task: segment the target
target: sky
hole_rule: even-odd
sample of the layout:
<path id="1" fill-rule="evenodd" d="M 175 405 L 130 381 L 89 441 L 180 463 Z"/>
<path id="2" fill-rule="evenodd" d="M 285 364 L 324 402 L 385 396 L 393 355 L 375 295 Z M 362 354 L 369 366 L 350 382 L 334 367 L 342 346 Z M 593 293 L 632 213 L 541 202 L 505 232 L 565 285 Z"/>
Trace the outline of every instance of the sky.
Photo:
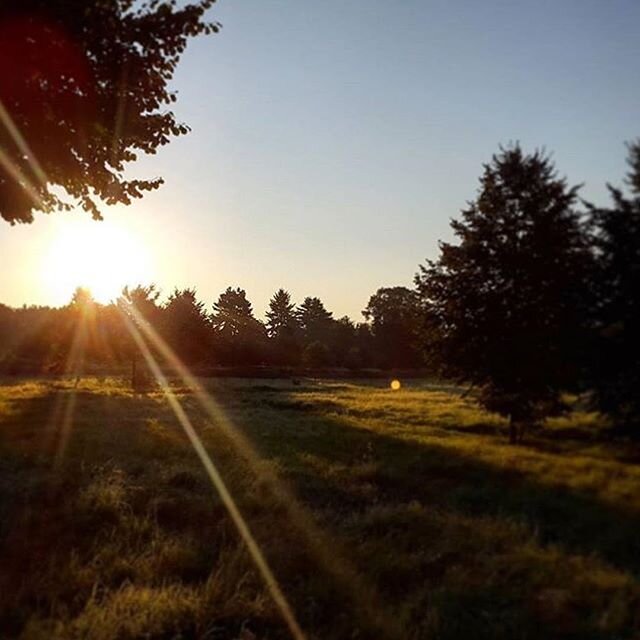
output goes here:
<path id="1" fill-rule="evenodd" d="M 242 286 L 261 317 L 274 290 L 284 286 L 298 303 L 306 296 L 319 296 L 334 314 L 359 320 L 370 296 L 381 286 L 411 285 L 419 264 L 438 255 L 438 240 L 451 240 L 449 222 L 476 193 L 482 166 L 501 145 L 518 140 L 526 150 L 546 148 L 569 183 L 583 183 L 582 196 L 601 205 L 607 202 L 605 182 L 620 183 L 625 173 L 625 141 L 640 136 L 640 6 L 639 0 L 456 0 L 323 0 L 219 0 L 209 15 L 223 24 L 220 34 L 191 41 L 172 84 L 179 91 L 175 114 L 193 130 L 131 168 L 129 176 L 165 177 L 165 186 L 128 207 L 104 208 L 105 222 L 93 223 L 83 211 L 37 217 L 34 224 L 11 227 L 0 222 L 0 254 L 3 258 L 0 301 L 9 304 L 64 304 L 83 278 L 141 281 L 156 283 L 166 295 L 175 287 L 195 287 L 208 308 L 227 286 Z M 110 262 L 114 247 L 128 273 Z M 92 237 L 89 252 L 78 247 L 84 237 Z"/>

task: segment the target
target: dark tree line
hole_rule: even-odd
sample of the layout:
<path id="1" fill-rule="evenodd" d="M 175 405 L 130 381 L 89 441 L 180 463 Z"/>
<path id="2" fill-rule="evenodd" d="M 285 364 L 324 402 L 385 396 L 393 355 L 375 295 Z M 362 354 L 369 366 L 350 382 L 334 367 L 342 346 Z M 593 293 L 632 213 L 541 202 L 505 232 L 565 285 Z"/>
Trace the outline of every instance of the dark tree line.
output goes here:
<path id="1" fill-rule="evenodd" d="M 612 203 L 607 209 L 580 205 L 578 188 L 559 178 L 549 158 L 540 152 L 527 155 L 517 145 L 501 150 L 484 169 L 477 198 L 451 224 L 458 242 L 440 244 L 440 256 L 420 268 L 415 280 L 424 311 L 423 344 L 431 364 L 445 376 L 474 385 L 483 405 L 510 418 L 512 441 L 529 425 L 564 408 L 562 395 L 568 391 L 587 393 L 594 407 L 613 417 L 618 425 L 627 426 L 640 422 L 640 241 L 640 141 L 629 145 L 627 191 L 609 186 Z"/>
<path id="2" fill-rule="evenodd" d="M 134 369 L 143 361 L 125 320 L 129 305 L 133 306 L 187 365 L 198 368 L 218 366 L 271 366 L 297 368 L 405 369 L 418 367 L 421 363 L 419 342 L 421 317 L 416 293 L 403 287 L 383 288 L 373 295 L 363 313 L 367 321 L 356 324 L 346 316 L 336 320 L 318 297 L 307 297 L 297 306 L 286 290 L 280 289 L 271 298 L 264 322 L 257 318 L 244 289 L 228 287 L 210 306 L 199 300 L 194 289 L 174 290 L 164 302 L 160 302 L 160 293 L 153 285 L 125 288 L 119 301 L 105 305 L 93 301 L 89 292 L 78 289 L 69 304 L 61 308 L 37 307 L 10 308 L 0 305 L 0 367 L 8 373 L 70 373 L 79 362 L 71 356 L 74 351 L 81 353 L 83 367 L 131 364 Z"/>
<path id="3" fill-rule="evenodd" d="M 440 256 L 420 267 L 413 290 L 405 287 L 379 288 L 363 310 L 364 322 L 355 323 L 347 317 L 335 318 L 318 297 L 307 297 L 297 305 L 283 288 L 272 296 L 264 322 L 257 318 L 244 290 L 230 287 L 211 304 L 199 300 L 194 289 L 174 290 L 163 303 L 155 286 L 124 289 L 120 303 L 99 305 L 80 289 L 63 308 L 29 307 L 14 309 L 0 305 L 0 369 L 9 373 L 69 372 L 81 366 L 131 363 L 134 370 L 141 357 L 123 319 L 123 302 L 133 305 L 186 364 L 194 368 L 260 366 L 316 369 L 329 368 L 390 370 L 424 368 L 430 373 L 470 385 L 483 406 L 509 417 L 513 441 L 530 425 L 564 409 L 566 392 L 580 393 L 621 428 L 637 426 L 640 421 L 640 186 L 640 142 L 629 145 L 629 170 L 624 188 L 609 186 L 611 204 L 599 208 L 579 200 L 579 189 L 559 177 L 549 158 L 542 153 L 525 154 L 518 145 L 500 150 L 484 168 L 477 196 L 452 224 L 457 241 L 440 245 Z"/>

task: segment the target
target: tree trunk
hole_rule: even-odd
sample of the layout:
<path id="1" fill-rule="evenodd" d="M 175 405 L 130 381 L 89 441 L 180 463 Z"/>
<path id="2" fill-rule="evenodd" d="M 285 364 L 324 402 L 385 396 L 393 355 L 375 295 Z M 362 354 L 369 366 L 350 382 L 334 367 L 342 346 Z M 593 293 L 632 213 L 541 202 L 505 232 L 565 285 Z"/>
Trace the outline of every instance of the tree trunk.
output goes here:
<path id="1" fill-rule="evenodd" d="M 516 421 L 515 421 L 513 416 L 510 416 L 509 421 L 509 440 L 510 444 L 516 444 L 518 440 L 518 426 Z"/>
<path id="2" fill-rule="evenodd" d="M 131 387 L 134 392 L 137 388 L 137 359 L 135 355 L 132 357 L 131 380 Z"/>

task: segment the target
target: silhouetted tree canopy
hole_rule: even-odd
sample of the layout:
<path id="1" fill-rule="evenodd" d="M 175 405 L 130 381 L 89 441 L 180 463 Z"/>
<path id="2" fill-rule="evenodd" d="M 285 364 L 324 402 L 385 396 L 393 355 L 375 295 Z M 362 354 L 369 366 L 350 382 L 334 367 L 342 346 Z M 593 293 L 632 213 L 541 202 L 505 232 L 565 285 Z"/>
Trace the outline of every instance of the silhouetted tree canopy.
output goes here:
<path id="1" fill-rule="evenodd" d="M 352 349 L 356 348 L 356 327 L 352 320 L 347 316 L 342 317 L 333 321 L 328 344 L 329 356 L 331 363 L 339 367 L 358 368 L 360 360 Z"/>
<path id="2" fill-rule="evenodd" d="M 164 307 L 162 332 L 170 345 L 182 360 L 190 364 L 205 361 L 209 358 L 212 341 L 211 320 L 203 302 L 198 301 L 195 289 L 187 289 L 181 290 L 175 289 L 169 297 Z"/>
<path id="3" fill-rule="evenodd" d="M 124 177 L 125 164 L 135 160 L 139 153 L 153 153 L 173 137 L 189 131 L 167 108 L 177 97 L 167 86 L 190 36 L 217 31 L 220 25 L 205 21 L 205 13 L 216 0 L 201 0 L 180 6 L 169 0 L 91 0 L 23 0 L 19 2 L 3 2 L 0 8 L 0 150 L 0 216 L 12 223 L 33 221 L 34 210 L 48 212 L 80 205 L 97 219 L 101 217 L 97 203 L 128 203 L 161 184 L 162 179 L 128 180 Z"/>
<path id="4" fill-rule="evenodd" d="M 213 306 L 214 312 L 212 318 L 213 327 L 221 334 L 229 336 L 235 336 L 241 334 L 250 325 L 256 322 L 251 303 L 246 297 L 246 293 L 243 289 L 228 287 L 219 297 L 217 301 Z"/>
<path id="5" fill-rule="evenodd" d="M 627 177 L 628 195 L 618 188 L 608 186 L 613 201 L 610 208 L 591 208 L 592 219 L 595 227 L 595 241 L 598 257 L 598 270 L 594 300 L 596 331 L 596 347 L 591 365 L 591 383 L 595 390 L 598 407 L 624 425 L 640 424 L 640 167 L 640 140 L 629 146 L 628 162 L 630 169 Z"/>
<path id="6" fill-rule="evenodd" d="M 333 323 L 332 313 L 326 310 L 325 306 L 319 298 L 315 297 L 306 297 L 303 302 L 298 308 L 296 312 L 297 317 L 302 333 L 305 345 L 315 342 L 319 342 L 327 346 L 329 341 Z"/>
<path id="7" fill-rule="evenodd" d="M 131 288 L 127 286 L 123 290 L 120 300 L 120 306 L 130 315 L 127 310 L 129 306 L 133 307 L 140 315 L 141 319 L 146 321 L 153 325 L 157 325 L 161 311 L 159 303 L 160 292 L 154 284 L 148 286 L 140 285 Z M 134 322 L 137 319 L 133 318 Z"/>
<path id="8" fill-rule="evenodd" d="M 266 313 L 267 321 L 266 326 L 268 334 L 272 341 L 271 359 L 275 364 L 286 365 L 294 365 L 299 364 L 301 347 L 301 334 L 295 310 L 295 305 L 291 300 L 290 294 L 283 289 L 279 289 L 270 300 L 268 309 Z"/>
<path id="9" fill-rule="evenodd" d="M 139 285 L 133 288 L 125 287 L 117 303 L 117 310 L 119 317 L 113 329 L 113 342 L 119 346 L 121 351 L 131 362 L 131 384 L 134 389 L 145 387 L 149 379 L 148 370 L 140 365 L 140 350 L 131 332 L 130 326 L 135 327 L 141 335 L 140 327 L 143 323 L 147 323 L 157 330 L 162 322 L 163 310 L 159 303 L 160 292 L 154 284 L 147 286 Z M 153 345 L 148 345 L 149 350 L 153 351 Z"/>
<path id="10" fill-rule="evenodd" d="M 419 297 L 416 291 L 400 286 L 386 288 L 380 288 L 370 299 L 367 306 L 362 312 L 365 318 L 370 322 L 378 361 L 383 368 L 409 368 L 419 366 L 421 362 L 420 336 L 422 328 L 422 311 Z"/>
<path id="11" fill-rule="evenodd" d="M 266 313 L 267 321 L 266 326 L 269 337 L 275 337 L 294 332 L 298 327 L 298 321 L 295 312 L 295 305 L 291 300 L 290 294 L 281 288 L 274 294 L 269 303 L 269 308 Z"/>
<path id="12" fill-rule="evenodd" d="M 254 317 L 252 306 L 243 289 L 229 287 L 219 297 L 217 302 L 213 306 L 212 324 L 215 331 L 216 350 L 220 359 L 223 364 L 258 364 L 264 360 L 266 352 L 266 330 L 263 324 Z"/>
<path id="13" fill-rule="evenodd" d="M 501 150 L 484 169 L 478 196 L 452 225 L 460 244 L 441 243 L 441 257 L 420 268 L 415 280 L 427 310 L 427 350 L 437 353 L 440 366 L 444 374 L 478 385 L 484 405 L 511 418 L 513 439 L 516 425 L 523 425 L 543 416 L 559 406 L 560 391 L 575 384 L 578 351 L 584 343 L 585 314 L 583 288 L 590 272 L 591 256 L 586 235 L 579 215 L 574 208 L 578 190 L 557 177 L 552 162 L 540 152 L 526 156 L 518 146 Z"/>

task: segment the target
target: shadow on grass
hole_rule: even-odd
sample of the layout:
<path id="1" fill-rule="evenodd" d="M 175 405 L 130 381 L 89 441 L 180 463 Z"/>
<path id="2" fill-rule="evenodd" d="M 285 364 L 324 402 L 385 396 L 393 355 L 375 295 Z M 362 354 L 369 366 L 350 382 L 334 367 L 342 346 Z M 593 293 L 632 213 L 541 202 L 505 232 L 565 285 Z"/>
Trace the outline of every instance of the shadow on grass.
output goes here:
<path id="1" fill-rule="evenodd" d="M 213 569 L 232 572 L 218 559 L 222 549 L 233 547 L 245 555 L 242 543 L 185 438 L 166 440 L 166 431 L 177 437 L 182 435 L 168 407 L 156 397 L 105 396 L 91 393 L 77 394 L 76 415 L 64 465 L 52 470 L 51 459 L 38 453 L 39 433 L 46 430 L 54 406 L 67 391 L 12 401 L 11 413 L 0 417 L 0 460 L 11 460 L 13 467 L 7 475 L 8 484 L 16 489 L 6 513 L 10 525 L 0 544 L 0 614 L 0 626 L 18 636 L 30 618 L 61 603 L 73 617 L 81 614 L 93 587 L 78 588 L 84 569 L 74 572 L 78 562 L 92 566 L 97 556 L 114 546 L 110 559 L 89 572 L 100 579 L 101 588 L 117 590 L 124 584 L 138 584 L 134 564 L 165 536 L 185 543 L 192 539 L 199 542 L 195 560 L 164 560 L 179 567 L 170 574 L 166 567 L 151 577 L 156 582 L 205 584 Z M 209 433 L 208 447 L 231 491 L 255 532 L 260 544 L 308 628 L 323 629 L 319 637 L 351 638 L 356 623 L 350 603 L 335 588 L 318 578 L 318 567 L 280 514 L 263 501 L 241 461 L 226 449 L 219 433 Z M 211 614 L 211 623 L 224 639 L 238 638 L 238 621 L 250 620 L 252 632 L 260 632 L 262 637 L 275 639 L 289 637 L 279 617 L 266 607 L 265 620 L 260 620 L 260 598 L 254 606 L 225 622 L 225 606 Z M 261 584 L 246 557 L 241 566 L 228 576 L 231 603 L 253 589 L 262 595 Z M 184 406 L 199 425 L 203 417 L 192 397 L 185 397 Z M 186 628 L 180 630 L 185 638 L 205 637 L 202 626 L 196 632 Z M 47 567 L 55 567 L 59 585 L 43 581 L 51 572 Z M 124 489 L 132 489 L 133 493 L 119 498 Z M 100 491 L 86 492 L 98 483 Z M 161 423 L 147 428 L 149 421 Z M 74 579 L 64 580 L 70 571 Z M 126 428 L 131 421 L 137 428 Z"/>
<path id="2" fill-rule="evenodd" d="M 459 512 L 471 516 L 489 516 L 507 518 L 524 524 L 537 535 L 541 544 L 561 544 L 569 553 L 596 554 L 609 563 L 640 577 L 640 514 L 632 509 L 617 508 L 571 488 L 541 484 L 515 469 L 501 469 L 443 445 L 399 439 L 370 430 L 358 428 L 338 415 L 326 416 L 300 415 L 299 429 L 291 430 L 289 442 L 284 445 L 257 433 L 250 436 L 267 457 L 280 457 L 291 471 L 302 498 L 316 507 L 352 510 L 371 506 L 368 498 L 356 494 L 340 483 L 339 477 L 323 477 L 304 461 L 304 455 L 323 460 L 328 465 L 354 466 L 369 463 L 372 469 L 359 479 L 374 484 L 376 500 L 391 503 L 418 501 L 426 505 Z"/>
<path id="3" fill-rule="evenodd" d="M 247 434 L 266 458 L 278 459 L 304 503 L 337 522 L 380 505 L 422 504 L 427 508 L 472 517 L 488 516 L 522 523 L 542 545 L 555 544 L 573 554 L 594 555 L 635 576 L 640 576 L 640 514 L 630 509 L 617 508 L 579 491 L 542 484 L 513 469 L 500 469 L 443 444 L 409 441 L 354 426 L 351 416 L 334 413 L 331 406 L 298 402 L 293 391 L 275 398 L 271 390 L 256 390 L 252 410 L 243 409 L 242 393 L 230 389 L 223 401 L 235 411 Z M 40 396 L 10 401 L 12 411 L 0 417 L 0 505 L 8 521 L 15 523 L 8 546 L 0 545 L 0 563 L 4 577 L 12 577 L 0 589 L 19 582 L 21 575 L 37 575 L 38 565 L 48 562 L 52 545 L 58 554 L 90 551 L 101 531 L 113 525 L 107 511 L 96 520 L 79 518 L 63 505 L 73 503 L 79 491 L 90 482 L 94 466 L 113 461 L 133 476 L 146 473 L 147 491 L 137 508 L 144 514 L 148 508 L 147 497 L 157 501 L 154 512 L 156 521 L 165 532 L 178 523 L 211 540 L 202 523 L 225 518 L 218 506 L 215 514 L 210 513 L 206 482 L 202 483 L 197 462 L 177 427 L 170 433 L 145 426 L 151 421 L 175 426 L 175 418 L 158 396 L 101 395 L 80 390 L 77 396 L 76 417 L 68 448 L 68 464 L 54 477 L 48 457 L 25 455 L 36 450 L 55 404 L 71 390 L 50 391 Z M 243 511 L 257 524 L 256 533 L 280 575 L 284 575 L 306 627 L 323 631 L 317 637 L 347 638 L 355 623 L 348 617 L 349 609 L 323 580 L 315 566 L 298 551 L 299 541 L 266 503 L 261 509 L 258 492 L 241 499 Z M 515 603 L 508 593 L 508 581 L 503 592 L 493 593 L 477 587 L 472 601 L 464 605 L 464 593 L 437 605 L 449 626 L 459 621 L 460 628 L 437 637 L 558 637 L 537 632 L 533 621 L 527 634 L 518 627 L 528 615 L 524 609 L 514 614 Z M 432 586 L 463 553 L 434 559 L 425 574 L 404 555 L 382 536 L 380 554 L 391 554 L 390 569 L 377 575 L 375 566 L 363 568 L 374 580 L 397 593 L 394 602 L 404 599 L 407 588 L 419 591 L 428 580 Z M 173 457 L 188 460 L 193 468 L 171 472 L 169 489 L 147 468 L 152 464 L 170 464 Z M 231 456 L 219 462 L 233 485 L 246 489 L 244 478 L 235 480 L 239 460 Z M 490 612 L 492 626 L 486 634 L 468 635 L 477 628 L 476 612 Z M 215 457 L 222 457 L 215 432 L 207 431 L 205 444 Z M 199 422 L 202 418 L 193 397 L 185 396 L 185 407 Z M 340 465 L 347 471 L 343 476 L 322 470 Z M 194 574 L 199 582 L 206 576 L 197 562 Z M 219 539 L 236 536 L 227 526 Z M 407 526 L 420 528 L 420 518 L 407 521 Z M 78 596 L 71 593 L 61 599 L 71 602 Z M 499 634 L 500 616 L 504 616 L 504 632 Z M 429 637 L 414 629 L 412 638 Z M 374 537 L 361 543 L 377 543 Z"/>

